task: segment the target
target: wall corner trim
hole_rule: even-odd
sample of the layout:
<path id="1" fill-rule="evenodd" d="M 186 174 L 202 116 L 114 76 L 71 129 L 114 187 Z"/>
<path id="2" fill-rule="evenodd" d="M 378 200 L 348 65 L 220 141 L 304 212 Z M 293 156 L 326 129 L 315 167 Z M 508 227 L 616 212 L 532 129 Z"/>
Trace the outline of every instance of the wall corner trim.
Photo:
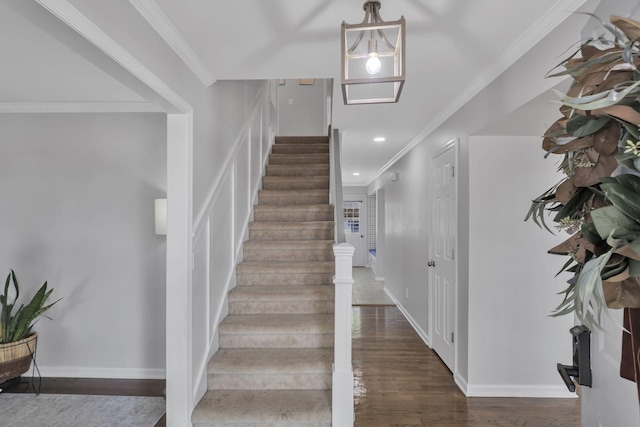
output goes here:
<path id="1" fill-rule="evenodd" d="M 181 59 L 206 87 L 211 85 L 216 82 L 216 78 L 174 25 L 154 0 L 128 0 L 140 14 Z"/>

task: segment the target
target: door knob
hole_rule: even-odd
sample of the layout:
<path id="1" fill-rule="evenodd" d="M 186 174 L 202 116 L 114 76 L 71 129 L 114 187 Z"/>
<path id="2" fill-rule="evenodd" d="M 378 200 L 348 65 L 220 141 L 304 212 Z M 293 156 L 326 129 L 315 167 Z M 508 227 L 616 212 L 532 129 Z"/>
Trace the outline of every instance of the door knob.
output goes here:
<path id="1" fill-rule="evenodd" d="M 426 264 L 430 267 L 435 267 L 436 264 L 435 261 L 432 260 L 430 261 Z"/>

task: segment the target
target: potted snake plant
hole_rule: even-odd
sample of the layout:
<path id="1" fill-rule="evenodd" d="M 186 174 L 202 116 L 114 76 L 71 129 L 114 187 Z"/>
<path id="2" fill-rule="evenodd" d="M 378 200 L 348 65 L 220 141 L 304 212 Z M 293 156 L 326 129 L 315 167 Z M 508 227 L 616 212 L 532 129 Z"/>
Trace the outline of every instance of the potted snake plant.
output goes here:
<path id="1" fill-rule="evenodd" d="M 36 348 L 37 340 L 37 333 L 32 330 L 33 326 L 41 316 L 59 300 L 47 305 L 46 303 L 54 289 L 47 289 L 47 281 L 42 285 L 27 304 L 16 305 L 20 294 L 17 277 L 12 269 L 5 282 L 3 292 L 0 297 L 0 383 L 19 376 L 28 371 Z"/>

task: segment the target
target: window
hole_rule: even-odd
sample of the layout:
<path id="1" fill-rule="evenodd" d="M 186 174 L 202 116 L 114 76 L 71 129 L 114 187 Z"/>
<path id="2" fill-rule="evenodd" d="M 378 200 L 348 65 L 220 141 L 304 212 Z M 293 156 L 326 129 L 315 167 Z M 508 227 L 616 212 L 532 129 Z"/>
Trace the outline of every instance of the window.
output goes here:
<path id="1" fill-rule="evenodd" d="M 344 220 L 345 234 L 360 234 L 360 214 L 361 206 L 362 202 L 358 201 L 351 202 L 344 202 L 343 204 Z"/>

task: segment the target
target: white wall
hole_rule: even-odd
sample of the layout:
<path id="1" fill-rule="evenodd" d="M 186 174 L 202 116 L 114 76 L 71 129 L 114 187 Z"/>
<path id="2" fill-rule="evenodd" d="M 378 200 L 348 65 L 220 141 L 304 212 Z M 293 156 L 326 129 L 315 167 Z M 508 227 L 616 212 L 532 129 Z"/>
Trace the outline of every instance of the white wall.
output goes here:
<path id="1" fill-rule="evenodd" d="M 37 361 L 43 375 L 61 377 L 164 378 L 165 358 L 165 238 L 154 234 L 154 199 L 166 196 L 166 120 L 164 114 L 74 114 L 26 115 L 0 114 L 0 198 L 3 202 L 0 218 L 0 268 L 3 281 L 12 267 L 17 273 L 24 296 L 31 295 L 46 279 L 54 290 L 53 298 L 63 298 L 49 313 L 53 320 L 42 319 L 35 328 L 40 334 Z"/>
<path id="2" fill-rule="evenodd" d="M 327 130 L 324 126 L 327 106 L 326 95 L 327 97 L 326 83 L 324 79 L 315 79 L 313 85 L 299 85 L 297 80 L 293 79 L 286 79 L 284 85 L 278 85 L 277 89 L 278 97 L 278 107 L 279 113 L 278 134 L 282 136 L 312 136 L 327 135 Z"/>
<path id="3" fill-rule="evenodd" d="M 220 104 L 243 112 L 233 116 L 235 133 L 220 139 L 216 138 L 201 146 L 202 151 L 197 151 L 193 158 L 204 157 L 200 171 L 206 170 L 206 164 L 219 164 L 214 182 L 208 182 L 209 190 L 202 211 L 196 215 L 194 226 L 194 254 L 192 319 L 193 329 L 192 374 L 195 402 L 206 392 L 206 366 L 209 359 L 219 347 L 218 324 L 228 314 L 227 301 L 228 291 L 235 286 L 235 267 L 242 259 L 242 245 L 248 234 L 248 223 L 252 218 L 252 207 L 257 201 L 257 193 L 261 186 L 261 179 L 274 138 L 272 115 L 271 82 L 254 82 L 243 85 L 238 82 L 218 82 L 216 86 L 224 87 L 227 94 Z M 220 164 L 215 157 L 202 154 L 221 147 L 231 152 L 225 163 Z M 257 86 L 258 91 L 250 98 L 236 94 Z M 207 184 L 206 177 L 194 176 L 203 185 Z M 211 117 L 214 123 L 221 119 L 221 114 Z"/>
<path id="4" fill-rule="evenodd" d="M 554 158 L 545 159 L 540 137 L 469 137 L 469 364 L 468 395 L 511 396 L 527 395 L 554 396 L 568 396 L 567 391 L 556 370 L 556 362 L 570 363 L 572 355 L 570 329 L 573 325 L 573 315 L 556 318 L 549 317 L 552 310 L 562 301 L 562 297 L 555 294 L 565 289 L 570 273 L 553 278 L 566 261 L 566 257 L 548 255 L 547 250 L 570 236 L 563 232 L 554 235 L 538 228 L 532 221 L 523 221 L 532 199 L 557 183 L 560 177 L 556 172 L 557 166 Z"/>

